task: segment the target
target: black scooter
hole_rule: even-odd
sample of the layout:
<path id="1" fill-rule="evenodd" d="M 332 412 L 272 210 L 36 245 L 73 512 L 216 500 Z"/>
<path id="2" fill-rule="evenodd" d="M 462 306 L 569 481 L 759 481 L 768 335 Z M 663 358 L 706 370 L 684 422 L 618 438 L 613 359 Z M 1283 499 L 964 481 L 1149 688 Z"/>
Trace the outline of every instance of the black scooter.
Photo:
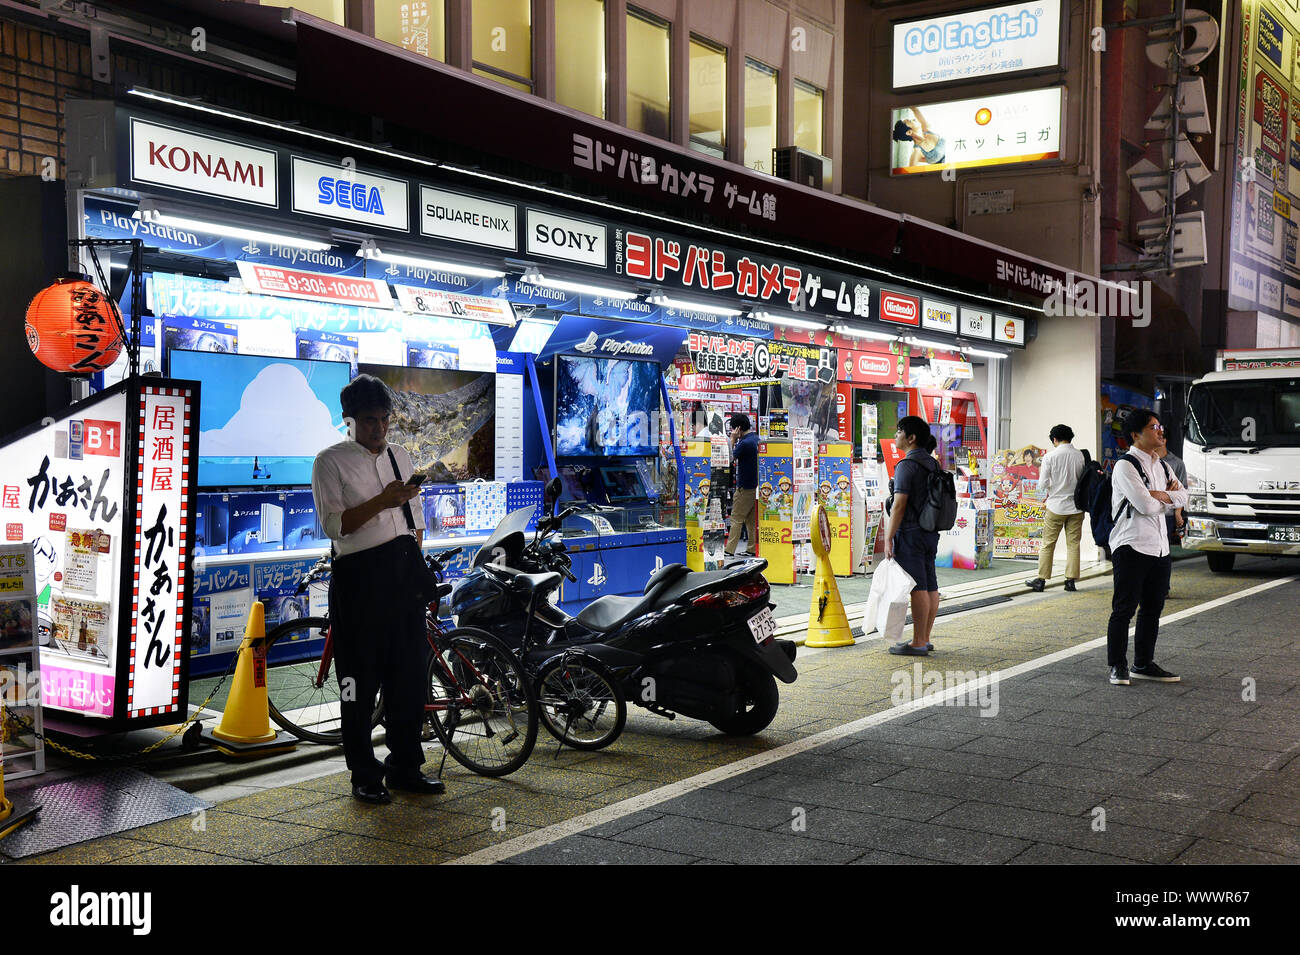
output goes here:
<path id="1" fill-rule="evenodd" d="M 752 735 L 770 725 L 780 702 L 775 677 L 788 684 L 796 680 L 794 643 L 774 637 L 775 623 L 763 559 L 737 559 L 718 571 L 692 572 L 680 564 L 668 564 L 652 574 L 640 597 L 605 596 L 594 601 L 574 617 L 560 610 L 549 600 L 564 578 L 576 583 L 567 549 L 557 534 L 565 519 L 580 510 L 574 506 L 554 515 L 561 486 L 556 479 L 546 489 L 546 512 L 530 541 L 527 529 L 534 510 L 533 505 L 507 515 L 477 554 L 470 573 L 456 585 L 448 604 L 459 625 L 485 629 L 523 651 L 531 667 L 546 667 L 548 657 L 581 658 L 611 675 L 619 693 L 628 701 L 671 719 L 678 713 L 706 721 L 728 735 Z"/>

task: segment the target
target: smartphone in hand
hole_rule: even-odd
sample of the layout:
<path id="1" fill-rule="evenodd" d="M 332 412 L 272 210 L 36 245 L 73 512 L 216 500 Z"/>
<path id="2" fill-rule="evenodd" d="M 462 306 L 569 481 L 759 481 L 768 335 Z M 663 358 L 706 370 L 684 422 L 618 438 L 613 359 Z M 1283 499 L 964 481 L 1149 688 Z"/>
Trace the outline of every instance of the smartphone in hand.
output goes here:
<path id="1" fill-rule="evenodd" d="M 406 482 L 407 486 L 419 486 L 428 478 L 426 473 L 417 472 L 411 475 Z"/>

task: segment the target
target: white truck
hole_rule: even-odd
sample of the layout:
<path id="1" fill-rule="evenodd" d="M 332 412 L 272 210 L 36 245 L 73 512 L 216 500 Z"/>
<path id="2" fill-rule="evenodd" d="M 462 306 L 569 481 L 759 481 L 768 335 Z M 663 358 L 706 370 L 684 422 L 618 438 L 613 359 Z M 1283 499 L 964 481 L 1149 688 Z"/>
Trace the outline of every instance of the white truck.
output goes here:
<path id="1" fill-rule="evenodd" d="M 1191 383 L 1183 451 L 1190 493 L 1183 547 L 1204 552 L 1212 572 L 1230 572 L 1238 553 L 1273 556 L 1300 556 L 1300 348 L 1219 351 L 1216 371 Z"/>

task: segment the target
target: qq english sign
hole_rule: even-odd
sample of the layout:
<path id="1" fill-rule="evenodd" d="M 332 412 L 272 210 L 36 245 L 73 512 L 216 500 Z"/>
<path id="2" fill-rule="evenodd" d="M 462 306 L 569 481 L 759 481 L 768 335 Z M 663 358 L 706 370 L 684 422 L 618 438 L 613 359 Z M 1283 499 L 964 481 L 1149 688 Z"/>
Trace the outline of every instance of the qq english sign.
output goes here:
<path id="1" fill-rule="evenodd" d="M 930 18 L 893 24 L 892 86 L 896 90 L 1056 68 L 1061 65 L 1061 0 L 1034 0 L 942 15 Z"/>
<path id="2" fill-rule="evenodd" d="M 941 172 L 946 169 L 974 168 L 1060 159 L 1065 88 L 1060 86 L 956 101 L 907 106 L 891 111 L 891 175 Z"/>

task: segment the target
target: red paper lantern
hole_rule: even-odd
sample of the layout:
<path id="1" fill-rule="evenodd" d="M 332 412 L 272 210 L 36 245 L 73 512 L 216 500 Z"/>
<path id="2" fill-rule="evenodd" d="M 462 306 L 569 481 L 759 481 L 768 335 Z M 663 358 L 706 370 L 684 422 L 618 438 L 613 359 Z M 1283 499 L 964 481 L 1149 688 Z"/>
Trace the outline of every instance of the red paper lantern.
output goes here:
<path id="1" fill-rule="evenodd" d="M 77 279 L 60 279 L 34 297 L 27 309 L 25 330 L 29 347 L 37 359 L 52 370 L 65 373 L 88 374 L 102 370 L 112 364 L 119 356 L 123 343 L 112 305 L 104 294 L 89 282 Z"/>

